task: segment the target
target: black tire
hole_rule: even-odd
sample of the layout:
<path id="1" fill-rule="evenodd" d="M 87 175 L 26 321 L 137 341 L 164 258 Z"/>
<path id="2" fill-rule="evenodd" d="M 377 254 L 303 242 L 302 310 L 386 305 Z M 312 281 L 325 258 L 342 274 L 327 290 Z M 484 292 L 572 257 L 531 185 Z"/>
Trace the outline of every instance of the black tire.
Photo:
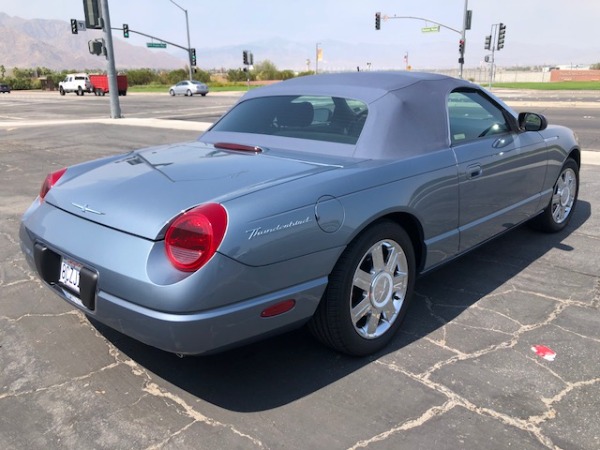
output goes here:
<path id="1" fill-rule="evenodd" d="M 175 96 L 175 93 L 173 89 L 172 88 L 169 92 L 170 96 Z"/>
<path id="2" fill-rule="evenodd" d="M 364 356 L 378 351 L 388 344 L 402 323 L 413 294 L 416 271 L 415 256 L 411 240 L 405 230 L 391 221 L 382 221 L 370 227 L 350 243 L 336 264 L 329 278 L 328 286 L 316 312 L 309 322 L 308 326 L 313 335 L 324 344 L 340 352 L 355 356 Z M 379 263 L 373 258 L 381 257 Z"/>
<path id="3" fill-rule="evenodd" d="M 191 96 L 189 97 L 193 96 L 193 95 L 192 91 L 188 89 L 186 93 L 186 96 Z"/>
<path id="4" fill-rule="evenodd" d="M 205 93 L 200 94 L 204 97 L 208 94 Z"/>
<path id="5" fill-rule="evenodd" d="M 554 185 L 553 193 L 548 205 L 543 212 L 534 218 L 530 223 L 533 228 L 550 233 L 555 233 L 564 229 L 570 221 L 577 202 L 579 187 L 579 167 L 573 158 L 567 158 Z"/>
<path id="6" fill-rule="evenodd" d="M 84 92 L 82 88 L 80 87 L 78 87 L 77 94 L 78 95 L 83 96 L 84 94 Z"/>
<path id="7" fill-rule="evenodd" d="M 61 87 L 60 86 L 59 91 L 60 95 L 63 96 L 65 95 L 65 92 L 63 88 Z"/>

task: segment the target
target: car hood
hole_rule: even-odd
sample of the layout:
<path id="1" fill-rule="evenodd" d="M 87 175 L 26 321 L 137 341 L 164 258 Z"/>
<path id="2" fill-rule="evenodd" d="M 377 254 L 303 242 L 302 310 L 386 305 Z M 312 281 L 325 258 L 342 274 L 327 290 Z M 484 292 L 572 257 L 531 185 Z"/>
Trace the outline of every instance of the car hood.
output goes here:
<path id="1" fill-rule="evenodd" d="M 296 179 L 344 167 L 344 163 L 340 164 L 305 155 L 301 158 L 284 156 L 284 152 L 267 150 L 262 153 L 244 153 L 220 150 L 209 144 L 198 142 L 190 142 L 141 150 L 113 159 L 102 165 L 93 165 L 87 170 L 72 168 L 50 191 L 44 201 L 68 212 L 112 228 L 153 240 L 162 238 L 165 226 L 178 214 L 197 205 L 208 202 L 223 202 L 252 192 Z"/>

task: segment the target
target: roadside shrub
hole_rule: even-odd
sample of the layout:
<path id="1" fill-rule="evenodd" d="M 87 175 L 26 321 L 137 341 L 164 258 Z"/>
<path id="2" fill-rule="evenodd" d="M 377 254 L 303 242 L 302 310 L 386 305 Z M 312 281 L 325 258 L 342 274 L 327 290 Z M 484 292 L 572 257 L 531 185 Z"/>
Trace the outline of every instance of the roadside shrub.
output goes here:
<path id="1" fill-rule="evenodd" d="M 22 78 L 10 77 L 6 77 L 5 80 L 8 85 L 14 90 L 24 90 L 33 89 L 33 83 L 31 78 Z M 38 86 L 39 88 L 39 81 Z"/>
<path id="2" fill-rule="evenodd" d="M 150 84 L 156 81 L 157 75 L 155 71 L 151 69 L 146 68 L 144 69 L 131 69 L 126 71 L 129 86 L 144 85 Z"/>
<path id="3" fill-rule="evenodd" d="M 249 75 L 251 81 L 256 81 L 256 74 L 254 71 L 246 72 L 241 69 L 232 69 L 227 72 L 227 80 L 232 83 L 239 82 L 246 82 Z"/>

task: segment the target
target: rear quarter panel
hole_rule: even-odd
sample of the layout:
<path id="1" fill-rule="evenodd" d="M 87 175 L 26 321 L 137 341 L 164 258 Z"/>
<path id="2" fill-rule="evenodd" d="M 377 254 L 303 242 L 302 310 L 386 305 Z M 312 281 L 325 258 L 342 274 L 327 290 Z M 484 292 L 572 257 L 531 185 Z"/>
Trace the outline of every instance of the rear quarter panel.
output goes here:
<path id="1" fill-rule="evenodd" d="M 286 183 L 226 202 L 229 218 L 229 226 L 226 237 L 219 251 L 242 263 L 254 266 L 268 265 L 329 249 L 338 249 L 335 259 L 326 264 L 329 271 L 347 244 L 372 223 L 384 217 L 399 213 L 411 214 L 420 222 L 428 254 L 427 265 L 436 264 L 457 253 L 458 243 L 457 227 L 458 215 L 457 175 L 454 155 L 450 149 L 400 161 L 370 161 Z M 326 201 L 328 214 L 337 215 L 338 226 L 335 218 L 329 217 L 326 226 L 315 209 L 319 199 Z"/>

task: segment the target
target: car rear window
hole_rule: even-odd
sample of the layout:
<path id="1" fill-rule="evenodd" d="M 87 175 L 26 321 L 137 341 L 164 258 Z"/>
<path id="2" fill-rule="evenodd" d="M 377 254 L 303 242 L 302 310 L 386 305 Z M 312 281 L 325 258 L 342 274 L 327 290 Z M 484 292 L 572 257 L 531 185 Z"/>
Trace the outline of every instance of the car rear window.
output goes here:
<path id="1" fill-rule="evenodd" d="M 273 96 L 249 99 L 238 104 L 210 130 L 215 131 L 239 132 L 270 135 L 349 144 L 355 144 L 363 128 L 368 112 L 367 105 L 361 101 L 337 97 L 323 96 Z"/>

